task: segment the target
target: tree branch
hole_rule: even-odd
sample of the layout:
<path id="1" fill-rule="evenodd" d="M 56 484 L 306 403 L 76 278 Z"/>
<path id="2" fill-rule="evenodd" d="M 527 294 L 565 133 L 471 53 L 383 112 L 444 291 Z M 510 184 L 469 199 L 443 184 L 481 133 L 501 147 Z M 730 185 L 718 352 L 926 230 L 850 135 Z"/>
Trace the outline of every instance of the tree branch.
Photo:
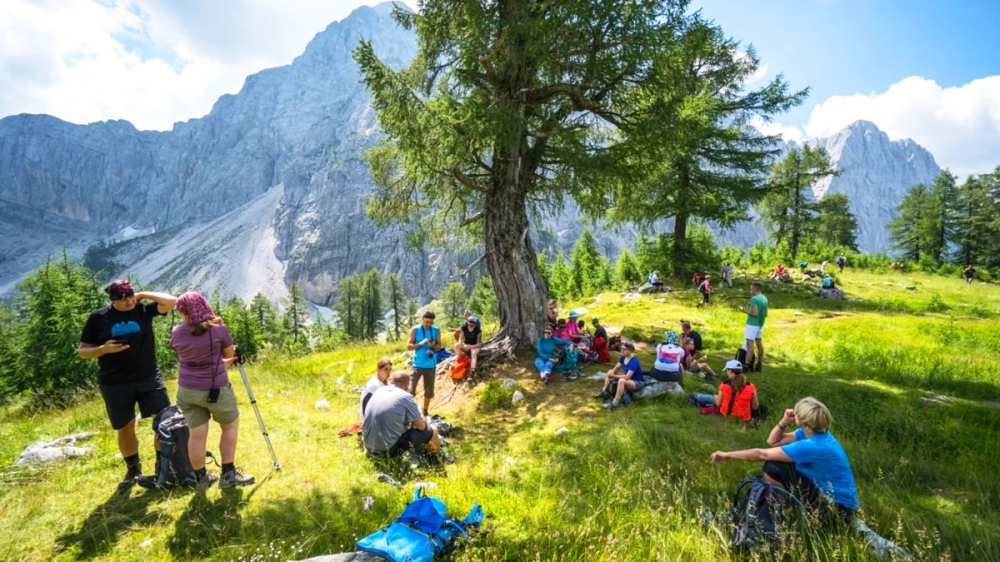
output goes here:
<path id="1" fill-rule="evenodd" d="M 484 253 L 465 269 L 451 276 L 450 275 L 450 279 L 454 279 L 466 277 L 471 271 L 474 268 L 478 265 L 485 259 L 487 254 Z"/>

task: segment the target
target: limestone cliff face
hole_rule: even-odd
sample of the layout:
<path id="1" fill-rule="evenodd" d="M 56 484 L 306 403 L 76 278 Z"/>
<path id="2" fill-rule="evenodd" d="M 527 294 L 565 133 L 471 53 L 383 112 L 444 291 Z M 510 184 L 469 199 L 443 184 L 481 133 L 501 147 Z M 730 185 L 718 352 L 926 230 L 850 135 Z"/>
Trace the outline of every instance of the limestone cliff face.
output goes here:
<path id="1" fill-rule="evenodd" d="M 930 153 L 910 139 L 893 141 L 871 122 L 857 121 L 831 137 L 808 140 L 809 145 L 826 149 L 835 168 L 843 172 L 840 176 L 823 179 L 813 187 L 813 194 L 818 200 L 831 193 L 842 193 L 848 196 L 853 213 L 857 216 L 860 228 L 858 239 L 860 247 L 866 251 L 883 252 L 891 250 L 885 225 L 896 216 L 895 208 L 909 188 L 920 183 L 929 184 L 942 172 Z"/>
<path id="2" fill-rule="evenodd" d="M 291 64 L 249 76 L 239 94 L 222 96 L 207 116 L 176 124 L 170 132 L 140 131 L 124 120 L 77 126 L 47 115 L 16 115 L 0 121 L 0 295 L 47 254 L 64 246 L 75 256 L 100 239 L 117 241 L 112 250 L 122 270 L 160 287 L 210 289 L 221 284 L 224 293 L 249 297 L 258 291 L 279 299 L 290 282 L 298 280 L 313 303 L 330 304 L 341 277 L 372 268 L 402 274 L 408 294 L 425 298 L 435 293 L 471 256 L 457 256 L 446 250 L 410 251 L 400 226 L 377 227 L 365 216 L 363 197 L 373 186 L 362 154 L 379 139 L 376 121 L 351 53 L 362 38 L 371 40 L 377 53 L 390 65 L 404 67 L 417 52 L 415 36 L 398 28 L 389 16 L 389 4 L 362 8 L 318 34 Z M 892 142 L 871 124 L 858 123 L 829 138 L 809 142 L 826 147 L 844 175 L 816 186 L 818 198 L 829 192 L 847 193 L 862 225 L 860 240 L 866 250 L 886 249 L 884 226 L 904 191 L 918 182 L 931 180 L 939 171 L 930 154 L 911 141 Z M 544 219 L 535 247 L 569 250 L 583 228 L 571 206 L 557 216 Z M 635 238 L 634 228 L 598 232 L 601 249 L 613 257 Z M 759 227 L 748 223 L 718 234 L 720 241 L 748 245 L 765 235 Z"/>

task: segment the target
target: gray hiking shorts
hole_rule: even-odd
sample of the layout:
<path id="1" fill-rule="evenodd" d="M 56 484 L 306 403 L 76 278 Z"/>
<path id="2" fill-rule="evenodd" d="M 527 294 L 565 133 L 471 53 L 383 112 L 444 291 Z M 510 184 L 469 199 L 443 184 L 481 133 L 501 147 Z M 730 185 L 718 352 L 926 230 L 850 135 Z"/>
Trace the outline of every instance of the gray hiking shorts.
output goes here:
<path id="1" fill-rule="evenodd" d="M 435 394 L 434 391 L 435 386 L 436 368 L 414 368 L 410 376 L 410 391 L 415 397 L 420 379 L 423 378 L 424 382 L 424 398 L 433 398 Z"/>

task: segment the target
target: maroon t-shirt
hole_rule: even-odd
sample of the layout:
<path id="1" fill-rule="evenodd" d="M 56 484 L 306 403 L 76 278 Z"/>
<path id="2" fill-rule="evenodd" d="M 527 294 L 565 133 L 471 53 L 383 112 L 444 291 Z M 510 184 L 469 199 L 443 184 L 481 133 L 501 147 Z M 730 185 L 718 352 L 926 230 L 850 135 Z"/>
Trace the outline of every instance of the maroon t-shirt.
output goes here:
<path id="1" fill-rule="evenodd" d="M 185 388 L 195 390 L 206 390 L 227 386 L 229 382 L 222 356 L 222 349 L 232 346 L 234 342 L 227 328 L 221 324 L 210 326 L 209 331 L 199 336 L 191 335 L 187 325 L 180 325 L 173 328 L 169 346 L 179 355 L 178 376 L 178 384 Z"/>

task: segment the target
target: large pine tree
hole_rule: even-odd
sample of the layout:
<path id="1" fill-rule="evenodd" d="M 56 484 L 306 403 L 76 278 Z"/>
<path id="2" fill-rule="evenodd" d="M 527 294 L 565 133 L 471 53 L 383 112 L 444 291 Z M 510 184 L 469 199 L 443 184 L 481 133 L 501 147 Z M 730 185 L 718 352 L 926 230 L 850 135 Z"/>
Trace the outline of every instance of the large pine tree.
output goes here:
<path id="1" fill-rule="evenodd" d="M 684 66 L 680 57 L 686 37 L 701 20 L 685 0 L 635 0 L 627 3 L 598 0 L 500 0 L 493 2 L 424 0 L 417 15 L 398 8 L 393 13 L 402 26 L 416 31 L 420 50 L 411 67 L 397 72 L 379 60 L 370 42 L 363 41 L 355 53 L 386 139 L 367 155 L 378 188 L 368 201 L 368 212 L 377 222 L 421 220 L 421 226 L 466 231 L 468 236 L 482 236 L 487 268 L 496 289 L 501 331 L 483 352 L 533 346 L 544 322 L 546 295 L 529 230 L 529 205 L 559 203 L 569 196 L 589 204 L 612 191 L 617 183 L 637 181 L 658 163 L 658 146 L 675 134 L 678 113 L 670 95 Z"/>
<path id="2" fill-rule="evenodd" d="M 839 193 L 826 195 L 817 205 L 818 219 L 816 234 L 818 238 L 830 244 L 854 251 L 858 251 L 856 234 L 859 228 L 859 223 L 850 208 L 850 202 L 847 195 Z"/>

